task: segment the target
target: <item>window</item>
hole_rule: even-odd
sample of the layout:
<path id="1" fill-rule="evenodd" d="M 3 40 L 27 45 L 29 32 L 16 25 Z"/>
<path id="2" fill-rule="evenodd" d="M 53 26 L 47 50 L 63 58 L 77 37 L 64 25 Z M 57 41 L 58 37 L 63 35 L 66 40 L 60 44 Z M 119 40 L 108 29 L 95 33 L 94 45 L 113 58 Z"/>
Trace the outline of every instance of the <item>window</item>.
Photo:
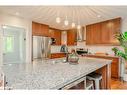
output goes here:
<path id="1" fill-rule="evenodd" d="M 14 36 L 5 36 L 4 39 L 4 53 L 10 53 L 14 51 Z"/>

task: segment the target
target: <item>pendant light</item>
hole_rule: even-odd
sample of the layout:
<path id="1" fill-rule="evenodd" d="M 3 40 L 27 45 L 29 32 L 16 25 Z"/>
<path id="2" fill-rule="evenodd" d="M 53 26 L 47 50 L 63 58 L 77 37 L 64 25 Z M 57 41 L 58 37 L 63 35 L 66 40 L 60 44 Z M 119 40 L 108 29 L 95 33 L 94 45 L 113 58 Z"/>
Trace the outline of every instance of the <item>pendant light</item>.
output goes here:
<path id="1" fill-rule="evenodd" d="M 73 29 L 75 27 L 74 18 L 74 12 L 72 11 L 73 20 L 72 21 L 72 25 L 71 25 Z"/>
<path id="2" fill-rule="evenodd" d="M 56 20 L 57 23 L 60 23 L 61 21 L 60 17 L 57 17 Z"/>
<path id="3" fill-rule="evenodd" d="M 69 25 L 69 21 L 67 19 L 67 15 L 66 18 L 64 22 L 65 26 L 68 26 Z"/>
<path id="4" fill-rule="evenodd" d="M 61 18 L 59 17 L 59 13 L 57 12 L 56 22 L 59 23 L 61 22 Z"/>
<path id="5" fill-rule="evenodd" d="M 81 24 L 77 25 L 77 29 L 81 29 L 81 25 L 79 25 Z"/>
<path id="6" fill-rule="evenodd" d="M 81 27 L 79 17 L 78 18 L 78 22 L 77 29 L 81 29 Z"/>
<path id="7" fill-rule="evenodd" d="M 72 28 L 76 27 L 75 26 L 75 23 L 73 21 L 72 23 Z"/>

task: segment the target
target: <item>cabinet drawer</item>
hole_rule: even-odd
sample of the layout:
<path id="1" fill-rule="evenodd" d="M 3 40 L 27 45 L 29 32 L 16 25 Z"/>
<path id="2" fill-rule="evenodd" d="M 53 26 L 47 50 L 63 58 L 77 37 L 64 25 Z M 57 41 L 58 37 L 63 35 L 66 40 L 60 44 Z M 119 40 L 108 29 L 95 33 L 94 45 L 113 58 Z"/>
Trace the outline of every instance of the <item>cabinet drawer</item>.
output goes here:
<path id="1" fill-rule="evenodd" d="M 54 53 L 52 54 L 51 55 L 51 59 L 56 58 L 61 58 L 67 56 L 63 53 Z"/>

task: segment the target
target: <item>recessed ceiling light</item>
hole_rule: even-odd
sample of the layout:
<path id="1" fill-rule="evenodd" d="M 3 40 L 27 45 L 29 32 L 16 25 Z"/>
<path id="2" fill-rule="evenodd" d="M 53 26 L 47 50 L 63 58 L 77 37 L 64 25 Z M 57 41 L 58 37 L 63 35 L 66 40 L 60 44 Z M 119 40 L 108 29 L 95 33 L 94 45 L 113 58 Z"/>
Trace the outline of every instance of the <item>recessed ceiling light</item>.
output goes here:
<path id="1" fill-rule="evenodd" d="M 100 16 L 102 15 L 97 15 L 98 18 L 102 17 Z"/>
<path id="2" fill-rule="evenodd" d="M 14 13 L 18 16 L 19 14 L 19 12 Z"/>

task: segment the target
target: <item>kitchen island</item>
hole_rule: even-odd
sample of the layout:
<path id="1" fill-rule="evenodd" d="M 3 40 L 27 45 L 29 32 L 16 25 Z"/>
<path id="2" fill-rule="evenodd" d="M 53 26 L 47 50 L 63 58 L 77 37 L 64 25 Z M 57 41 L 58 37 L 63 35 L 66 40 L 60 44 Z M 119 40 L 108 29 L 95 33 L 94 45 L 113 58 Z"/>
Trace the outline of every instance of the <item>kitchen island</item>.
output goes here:
<path id="1" fill-rule="evenodd" d="M 7 86 L 12 88 L 13 89 L 60 89 L 65 86 L 83 77 L 92 72 L 96 71 L 102 74 L 103 80 L 102 78 L 103 84 L 103 88 L 106 89 L 110 89 L 110 78 L 111 80 L 110 68 L 111 60 L 101 59 L 85 57 L 80 57 L 79 60 L 79 64 L 75 65 L 72 65 L 68 63 L 64 63 L 63 60 L 63 58 L 59 59 L 40 60 L 37 60 L 32 63 L 26 64 L 11 64 L 3 65 L 2 68 L 6 76 Z"/>

